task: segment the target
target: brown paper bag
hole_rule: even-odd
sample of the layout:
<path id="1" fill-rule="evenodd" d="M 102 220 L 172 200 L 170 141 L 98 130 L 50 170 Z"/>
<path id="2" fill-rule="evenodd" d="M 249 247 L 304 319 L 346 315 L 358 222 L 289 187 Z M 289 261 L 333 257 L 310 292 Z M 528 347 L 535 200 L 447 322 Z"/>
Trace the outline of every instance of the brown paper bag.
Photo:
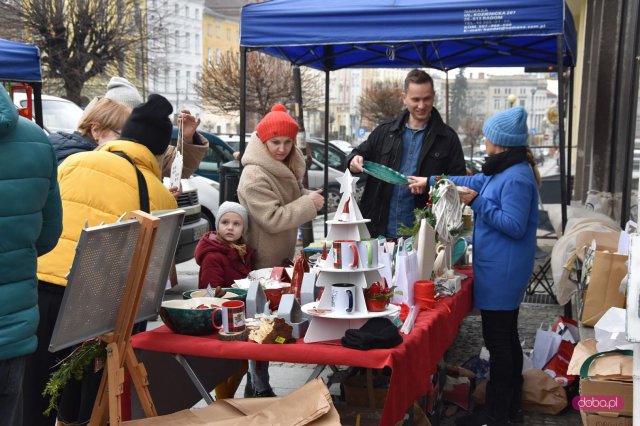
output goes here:
<path id="1" fill-rule="evenodd" d="M 560 413 L 567 405 L 567 397 L 563 386 L 546 373 L 538 369 L 530 369 L 523 372 L 524 381 L 523 386 L 522 405 L 524 410 L 530 412 L 534 412 L 554 415 Z"/>
<path id="2" fill-rule="evenodd" d="M 623 255 L 608 253 L 596 250 L 593 254 L 593 259 L 589 276 L 582 278 L 587 280 L 587 285 L 584 297 L 584 302 L 581 314 L 581 320 L 584 325 L 593 327 L 595 324 L 610 307 L 614 307 L 625 308 L 625 295 L 619 292 L 619 287 L 621 281 L 627 273 L 627 267 L 625 263 L 628 257 Z M 589 257 L 589 253 L 585 257 Z"/>

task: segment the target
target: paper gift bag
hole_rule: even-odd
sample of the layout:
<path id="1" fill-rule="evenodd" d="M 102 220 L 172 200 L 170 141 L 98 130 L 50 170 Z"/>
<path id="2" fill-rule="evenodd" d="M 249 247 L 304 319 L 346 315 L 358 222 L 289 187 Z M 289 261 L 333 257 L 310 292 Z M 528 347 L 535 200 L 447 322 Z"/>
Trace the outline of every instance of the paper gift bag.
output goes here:
<path id="1" fill-rule="evenodd" d="M 616 349 L 633 350 L 633 344 L 627 341 L 626 324 L 626 309 L 611 307 L 606 312 L 594 326 L 595 338 L 597 342 L 596 346 L 597 352 L 604 352 Z"/>
<path id="2" fill-rule="evenodd" d="M 418 279 L 418 259 L 416 251 L 408 252 L 404 250 L 399 250 L 396 256 L 395 273 L 395 281 L 396 291 L 403 293 L 401 294 L 394 294 L 392 301 L 397 304 L 404 303 L 410 306 L 414 305 L 414 284 Z"/>
<path id="3" fill-rule="evenodd" d="M 629 257 L 622 255 L 604 252 L 597 250 L 593 252 L 593 260 L 591 264 L 590 271 L 586 271 L 587 277 L 583 276 L 583 280 L 586 285 L 581 316 L 581 320 L 584 325 L 593 326 L 610 307 L 617 307 L 621 308 L 625 307 L 625 295 L 619 292 L 620 283 L 627 273 L 627 267 L 625 263 Z M 587 254 L 586 259 L 590 256 Z"/>
<path id="4" fill-rule="evenodd" d="M 381 239 L 383 240 L 378 240 L 378 264 L 383 266 L 383 268 L 379 270 L 380 276 L 386 279 L 387 283 L 392 283 L 393 274 L 392 271 L 392 255 L 386 251 L 386 247 L 385 240 Z"/>
<path id="5" fill-rule="evenodd" d="M 553 357 L 557 352 L 562 339 L 560 335 L 554 332 L 549 328 L 545 330 L 542 324 L 536 332 L 536 334 L 532 356 L 533 369 L 542 369 Z"/>
<path id="6" fill-rule="evenodd" d="M 537 369 L 530 369 L 523 373 L 523 383 L 522 406 L 525 411 L 557 415 L 567 406 L 567 396 L 563 387 L 546 373 Z"/>
<path id="7" fill-rule="evenodd" d="M 568 341 L 574 345 L 581 340 L 580 339 L 579 331 L 577 322 L 571 319 L 561 316 L 560 316 L 552 328 L 552 332 L 553 331 L 560 335 L 564 341 Z"/>
<path id="8" fill-rule="evenodd" d="M 435 230 L 428 224 L 426 219 L 422 219 L 420 223 L 420 227 L 417 239 L 417 249 L 419 273 L 418 280 L 430 280 L 433 271 L 436 252 L 435 235 Z"/>
<path id="9" fill-rule="evenodd" d="M 569 363 L 572 357 L 574 351 L 575 345 L 566 340 L 561 340 L 557 353 L 552 358 L 544 368 L 544 372 L 550 375 L 553 379 L 564 387 L 568 386 L 574 382 L 576 376 L 567 374 Z"/>

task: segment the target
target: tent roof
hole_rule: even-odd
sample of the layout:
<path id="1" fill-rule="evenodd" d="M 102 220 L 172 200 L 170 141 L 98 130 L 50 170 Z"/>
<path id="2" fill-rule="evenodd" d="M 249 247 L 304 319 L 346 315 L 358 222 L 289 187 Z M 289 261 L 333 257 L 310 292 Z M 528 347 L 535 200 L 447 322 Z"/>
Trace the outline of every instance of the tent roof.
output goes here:
<path id="1" fill-rule="evenodd" d="M 506 66 L 544 66 L 557 64 L 557 35 L 564 34 L 563 56 L 565 66 L 575 65 L 576 37 L 573 19 L 563 0 L 436 0 L 427 2 L 423 0 L 273 0 L 244 6 L 241 15 L 241 46 L 283 58 L 293 63 L 323 70 L 333 70 L 350 67 L 370 68 L 379 67 L 425 67 L 445 70 L 469 66 L 501 67 Z"/>
<path id="2" fill-rule="evenodd" d="M 6 80 L 22 82 L 42 82 L 39 54 L 39 49 L 35 46 L 28 44 L 8 40 L 0 39 L 0 80 Z"/>

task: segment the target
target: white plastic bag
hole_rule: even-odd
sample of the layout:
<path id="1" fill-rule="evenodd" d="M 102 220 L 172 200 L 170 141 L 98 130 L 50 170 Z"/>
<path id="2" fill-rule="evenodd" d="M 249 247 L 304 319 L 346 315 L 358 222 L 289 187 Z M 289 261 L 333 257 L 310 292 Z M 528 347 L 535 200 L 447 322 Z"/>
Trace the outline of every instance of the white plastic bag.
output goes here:
<path id="1" fill-rule="evenodd" d="M 392 255 L 386 252 L 385 240 L 378 240 L 378 264 L 383 265 L 383 268 L 379 270 L 380 276 L 386 279 L 388 285 L 392 285 L 393 274 L 392 269 Z"/>
<path id="2" fill-rule="evenodd" d="M 543 323 L 536 332 L 536 335 L 532 355 L 532 359 L 533 368 L 538 369 L 542 369 L 553 357 L 557 353 L 562 337 L 558 334 L 552 331 L 550 326 L 543 330 Z"/>

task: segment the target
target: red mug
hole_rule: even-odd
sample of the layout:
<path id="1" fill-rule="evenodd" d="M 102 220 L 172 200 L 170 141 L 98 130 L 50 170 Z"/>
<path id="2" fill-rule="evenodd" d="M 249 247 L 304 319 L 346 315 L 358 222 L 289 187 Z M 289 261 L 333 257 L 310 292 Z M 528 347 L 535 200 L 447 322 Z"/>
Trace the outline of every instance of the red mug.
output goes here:
<path id="1" fill-rule="evenodd" d="M 212 322 L 215 329 L 220 329 L 222 328 L 225 333 L 233 333 L 245 331 L 245 305 L 243 301 L 235 300 L 231 300 L 222 303 L 222 307 L 214 309 L 212 315 Z M 217 311 L 221 311 L 222 324 L 218 325 L 215 321 L 215 315 Z"/>
<path id="2" fill-rule="evenodd" d="M 359 262 L 359 258 L 357 246 L 357 242 L 354 240 L 337 240 L 333 242 L 333 252 L 334 268 L 346 270 L 353 269 L 357 269 Z"/>

